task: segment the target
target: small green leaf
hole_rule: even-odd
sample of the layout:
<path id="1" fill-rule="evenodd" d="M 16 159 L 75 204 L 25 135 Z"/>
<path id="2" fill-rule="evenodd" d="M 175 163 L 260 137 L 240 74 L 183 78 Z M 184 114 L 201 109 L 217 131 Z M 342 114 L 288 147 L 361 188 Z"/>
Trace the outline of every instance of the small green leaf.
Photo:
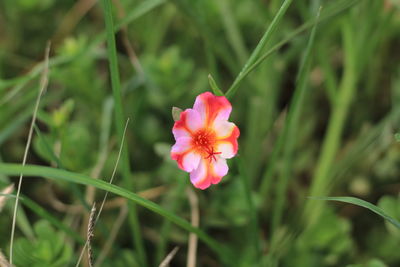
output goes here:
<path id="1" fill-rule="evenodd" d="M 400 222 L 396 220 L 388 215 L 380 208 L 366 201 L 357 198 L 351 197 L 310 197 L 311 199 L 315 199 L 331 201 L 335 201 L 353 204 L 359 206 L 366 208 L 379 215 L 389 222 L 395 226 L 400 229 Z"/>
<path id="2" fill-rule="evenodd" d="M 175 107 L 173 107 L 172 110 L 172 116 L 174 121 L 178 121 L 180 119 L 180 115 L 183 110 L 179 108 Z"/>
<path id="3" fill-rule="evenodd" d="M 210 86 L 213 91 L 214 94 L 218 96 L 224 96 L 224 94 L 218 86 L 214 79 L 213 78 L 211 74 L 209 74 L 208 77 L 209 82 Z"/>
<path id="4" fill-rule="evenodd" d="M 394 135 L 396 142 L 400 142 L 400 133 L 397 133 Z"/>

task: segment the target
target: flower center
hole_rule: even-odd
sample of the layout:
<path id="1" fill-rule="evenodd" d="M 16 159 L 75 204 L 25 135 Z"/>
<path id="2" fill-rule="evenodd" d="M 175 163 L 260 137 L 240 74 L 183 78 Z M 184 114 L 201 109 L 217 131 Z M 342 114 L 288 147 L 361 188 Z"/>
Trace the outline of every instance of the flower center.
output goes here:
<path id="1" fill-rule="evenodd" d="M 193 143 L 192 143 L 195 148 L 204 158 L 210 160 L 208 161 L 212 162 L 212 160 L 216 161 L 216 156 L 214 156 L 222 153 L 220 152 L 214 151 L 215 139 L 215 133 L 211 131 L 203 130 L 198 130 L 192 137 Z"/>

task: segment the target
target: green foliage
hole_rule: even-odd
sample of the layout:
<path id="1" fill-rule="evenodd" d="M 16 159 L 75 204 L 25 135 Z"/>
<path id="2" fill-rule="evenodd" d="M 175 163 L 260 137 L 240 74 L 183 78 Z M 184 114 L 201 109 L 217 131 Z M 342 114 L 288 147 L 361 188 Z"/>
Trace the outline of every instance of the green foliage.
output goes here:
<path id="1" fill-rule="evenodd" d="M 65 266 L 71 262 L 72 256 L 72 247 L 69 243 L 65 242 L 65 235 L 61 233 L 54 231 L 48 222 L 42 220 L 35 223 L 34 227 L 35 237 L 34 241 L 23 238 L 20 238 L 15 241 L 15 264 L 18 266 L 50 266 L 54 267 L 61 266 Z"/>
<path id="2" fill-rule="evenodd" d="M 386 267 L 388 266 L 381 261 L 382 260 L 376 259 L 372 259 L 365 263 L 361 264 L 352 264 L 346 266 L 348 267 Z"/>
<path id="3" fill-rule="evenodd" d="M 348 219 L 341 218 L 334 214 L 333 209 L 329 208 L 324 210 L 322 217 L 313 228 L 305 231 L 301 237 L 295 241 L 292 251 L 288 252 L 293 256 L 283 260 L 287 266 L 337 266 L 340 262 L 344 262 L 348 256 L 348 253 L 354 245 L 354 244 L 350 236 L 351 225 Z"/>
<path id="4" fill-rule="evenodd" d="M 312 0 L 308 1 L 180 0 L 104 0 L 90 8 L 90 1 L 4 0 L 0 2 L 0 188 L 10 185 L 22 171 L 26 172 L 17 219 L 15 262 L 16 266 L 58 266 L 75 265 L 86 236 L 83 232 L 92 201 L 101 202 L 105 192 L 109 192 L 106 205 L 95 228 L 95 236 L 92 244 L 95 260 L 104 255 L 102 266 L 158 266 L 172 248 L 180 247 L 170 266 L 186 266 L 188 233 L 196 233 L 200 239 L 197 252 L 197 266 L 306 266 L 331 266 L 374 267 L 400 265 L 399 203 L 400 146 L 400 78 L 398 40 L 400 26 L 398 1 L 354 0 Z M 221 183 L 204 191 L 194 190 L 199 202 L 200 228 L 193 228 L 190 223 L 192 209 L 184 189 L 190 185 L 188 174 L 180 170 L 169 156 L 173 138 L 171 129 L 181 110 L 192 107 L 195 96 L 206 91 L 229 97 L 233 107 L 230 120 L 240 127 L 238 159 L 228 161 L 230 170 Z M 49 86 L 41 101 L 26 170 L 20 166 L 43 67 L 43 52 L 47 40 L 51 40 Z M 0 215 L 0 248 L 7 255 L 14 198 L 10 197 Z M 125 123 L 129 119 L 122 156 L 116 170 L 112 186 L 107 184 L 116 164 Z M 357 205 L 339 204 L 321 200 L 338 200 Z M 122 224 L 117 231 L 112 229 L 119 220 Z M 349 196 L 345 198 L 328 198 L 336 195 Z"/>
<path id="5" fill-rule="evenodd" d="M 349 203 L 360 206 L 366 208 L 379 215 L 386 220 L 399 229 L 400 229 L 400 222 L 395 219 L 392 217 L 386 214 L 386 212 L 380 208 L 370 203 L 360 199 L 352 197 L 319 197 L 314 199 L 324 200 L 337 201 L 342 202 Z M 396 216 L 397 215 L 396 211 L 392 209 L 392 213 L 395 212 Z M 386 201 L 382 203 L 388 204 L 387 201 Z"/>

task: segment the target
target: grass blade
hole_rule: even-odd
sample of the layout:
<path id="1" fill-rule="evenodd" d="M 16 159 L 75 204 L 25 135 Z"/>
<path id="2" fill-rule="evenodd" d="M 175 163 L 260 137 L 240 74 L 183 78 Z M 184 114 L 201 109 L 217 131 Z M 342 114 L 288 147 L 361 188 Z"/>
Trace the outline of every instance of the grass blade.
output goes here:
<path id="1" fill-rule="evenodd" d="M 312 182 L 309 195 L 326 195 L 329 182 L 329 174 L 333 166 L 334 160 L 341 143 L 342 134 L 345 128 L 345 123 L 348 118 L 352 101 L 356 96 L 357 83 L 360 76 L 357 69 L 357 61 L 359 57 L 357 52 L 359 47 L 354 43 L 356 28 L 349 23 L 343 23 L 342 29 L 344 48 L 344 67 L 343 76 L 337 94 L 337 98 L 332 109 L 322 147 Z M 322 203 L 318 202 L 307 202 L 304 211 L 304 218 L 308 223 L 307 225 L 311 227 L 318 219 L 322 211 Z"/>
<path id="2" fill-rule="evenodd" d="M 102 6 L 105 19 L 107 39 L 107 48 L 113 95 L 115 111 L 115 120 L 119 142 L 122 149 L 122 156 L 121 154 L 122 164 L 123 180 L 127 188 L 133 188 L 131 180 L 131 172 L 129 162 L 128 146 L 122 147 L 122 141 L 124 137 L 124 120 L 125 122 L 124 114 L 119 73 L 114 30 L 114 25 L 112 11 L 112 5 L 110 0 L 102 0 Z M 136 208 L 134 204 L 129 204 L 129 221 L 132 228 L 134 242 L 140 258 L 140 261 L 143 266 L 147 266 L 147 263 L 144 245 L 140 229 L 139 220 L 138 220 Z"/>
<path id="3" fill-rule="evenodd" d="M 262 251 L 261 250 L 259 235 L 259 227 L 257 211 L 255 205 L 252 195 L 250 183 L 249 178 L 247 174 L 246 169 L 241 158 L 239 157 L 235 160 L 238 166 L 240 177 L 246 200 L 248 208 L 250 211 L 251 218 L 249 226 L 250 236 L 251 234 L 251 240 L 253 243 L 249 245 L 253 247 L 255 263 L 260 261 Z"/>
<path id="4" fill-rule="evenodd" d="M 232 85 L 226 93 L 227 98 L 232 98 L 236 92 L 238 88 L 239 84 L 244 77 L 244 75 L 247 71 L 251 65 L 255 63 L 261 54 L 262 50 L 266 46 L 272 35 L 275 31 L 277 27 L 290 5 L 293 0 L 286 0 L 282 5 L 264 34 L 261 39 L 244 66 L 236 78 Z"/>
<path id="5" fill-rule="evenodd" d="M 198 228 L 193 227 L 189 222 L 181 218 L 153 202 L 143 198 L 136 194 L 126 189 L 106 182 L 99 179 L 93 179 L 84 175 L 53 168 L 34 165 L 29 165 L 21 166 L 20 164 L 0 163 L 0 174 L 9 175 L 16 175 L 23 173 L 25 176 L 42 177 L 55 180 L 59 180 L 86 185 L 90 185 L 95 187 L 115 194 L 128 199 L 143 207 L 148 209 L 171 221 L 182 228 L 190 232 L 194 233 L 218 255 L 219 255 L 222 261 L 229 264 L 234 258 L 230 251 L 204 232 Z"/>
<path id="6" fill-rule="evenodd" d="M 280 224 L 286 197 L 286 191 L 291 174 L 293 159 L 293 154 L 296 143 L 300 117 L 302 109 L 305 103 L 305 97 L 309 88 L 307 84 L 309 76 L 312 54 L 316 32 L 317 24 L 315 24 L 311 32 L 309 40 L 306 49 L 303 61 L 299 69 L 297 84 L 295 92 L 289 108 L 288 114 L 282 136 L 284 140 L 283 143 L 278 140 L 278 144 L 285 144 L 283 147 L 283 158 L 284 166 L 282 169 L 282 173 L 277 185 L 277 199 L 274 206 L 272 221 L 272 234 L 274 235 L 278 226 Z M 320 9 L 316 17 L 318 19 L 320 15 Z"/>
<path id="7" fill-rule="evenodd" d="M 332 201 L 336 201 L 341 202 L 348 203 L 369 209 L 371 211 L 377 214 L 399 229 L 400 229 L 400 222 L 385 213 L 382 209 L 375 205 L 364 200 L 353 197 L 308 197 L 311 199 L 319 200 Z"/>
<path id="8" fill-rule="evenodd" d="M 298 35 L 315 25 L 317 21 L 313 19 L 306 22 L 292 32 L 285 38 L 283 40 L 276 44 L 265 53 L 256 59 L 251 65 L 247 67 L 245 66 L 236 78 L 234 82 L 229 89 L 227 93 L 226 93 L 227 97 L 232 97 L 228 94 L 231 90 L 236 93 L 237 88 L 246 76 L 250 73 L 265 60 L 270 56 L 279 50 L 279 49 L 292 40 Z M 357 4 L 361 0 L 354 0 L 352 1 L 348 1 L 341 5 L 340 3 L 331 7 L 324 8 L 325 12 L 321 11 L 321 15 L 319 21 L 321 22 L 329 19 L 335 16 Z"/>
<path id="9" fill-rule="evenodd" d="M 26 85 L 32 80 L 39 76 L 43 69 L 45 64 L 43 62 L 36 65 L 29 73 L 22 76 L 5 80 L 0 79 L 0 90 L 4 90 L 6 88 L 11 86 L 15 86 L 7 95 L 7 96 L 0 101 L 0 106 L 10 100 L 18 94 L 22 88 Z M 165 2 L 165 0 L 149 0 L 139 4 L 136 8 L 129 12 L 125 18 L 115 25 L 114 32 L 116 32 L 124 26 L 141 17 Z M 64 64 L 68 63 L 79 57 L 83 54 L 87 53 L 92 50 L 103 41 L 106 39 L 106 32 L 98 35 L 90 44 L 85 47 L 83 51 L 72 56 L 57 56 L 49 59 L 49 67 L 55 67 Z"/>

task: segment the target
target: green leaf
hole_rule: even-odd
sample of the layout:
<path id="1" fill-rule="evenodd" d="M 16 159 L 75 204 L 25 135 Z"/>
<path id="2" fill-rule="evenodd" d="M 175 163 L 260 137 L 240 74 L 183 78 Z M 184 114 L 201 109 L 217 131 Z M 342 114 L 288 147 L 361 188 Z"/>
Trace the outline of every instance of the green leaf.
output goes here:
<path id="1" fill-rule="evenodd" d="M 394 135 L 396 142 L 400 142 L 400 133 L 397 133 Z"/>
<path id="2" fill-rule="evenodd" d="M 388 215 L 380 208 L 366 201 L 353 197 L 310 197 L 311 199 L 315 199 L 331 201 L 335 201 L 353 204 L 359 206 L 366 208 L 377 214 L 395 226 L 400 229 L 400 222 Z"/>
<path id="3" fill-rule="evenodd" d="M 23 196 L 22 197 L 20 196 L 19 198 L 22 203 L 32 211 L 59 229 L 65 232 L 68 236 L 72 238 L 77 242 L 84 245 L 84 241 L 81 236 L 50 213 L 35 202 L 27 197 Z"/>
<path id="4" fill-rule="evenodd" d="M 175 122 L 179 120 L 180 119 L 180 115 L 183 110 L 179 108 L 175 107 L 173 107 L 172 110 L 172 115 L 173 119 Z"/>
<path id="5" fill-rule="evenodd" d="M 212 89 L 214 94 L 218 96 L 224 96 L 224 93 L 221 91 L 216 82 L 213 78 L 211 74 L 209 74 L 208 77 L 209 84 L 211 88 Z"/>
<path id="6" fill-rule="evenodd" d="M 51 147 L 51 146 L 44 136 L 42 134 L 40 130 L 37 126 L 38 125 L 34 124 L 34 129 L 39 139 L 37 140 L 40 140 L 36 143 L 39 148 L 37 149 L 41 149 L 46 155 L 46 159 L 50 159 L 56 163 L 58 168 L 63 168 L 61 163 L 59 159 L 55 154 Z"/>

